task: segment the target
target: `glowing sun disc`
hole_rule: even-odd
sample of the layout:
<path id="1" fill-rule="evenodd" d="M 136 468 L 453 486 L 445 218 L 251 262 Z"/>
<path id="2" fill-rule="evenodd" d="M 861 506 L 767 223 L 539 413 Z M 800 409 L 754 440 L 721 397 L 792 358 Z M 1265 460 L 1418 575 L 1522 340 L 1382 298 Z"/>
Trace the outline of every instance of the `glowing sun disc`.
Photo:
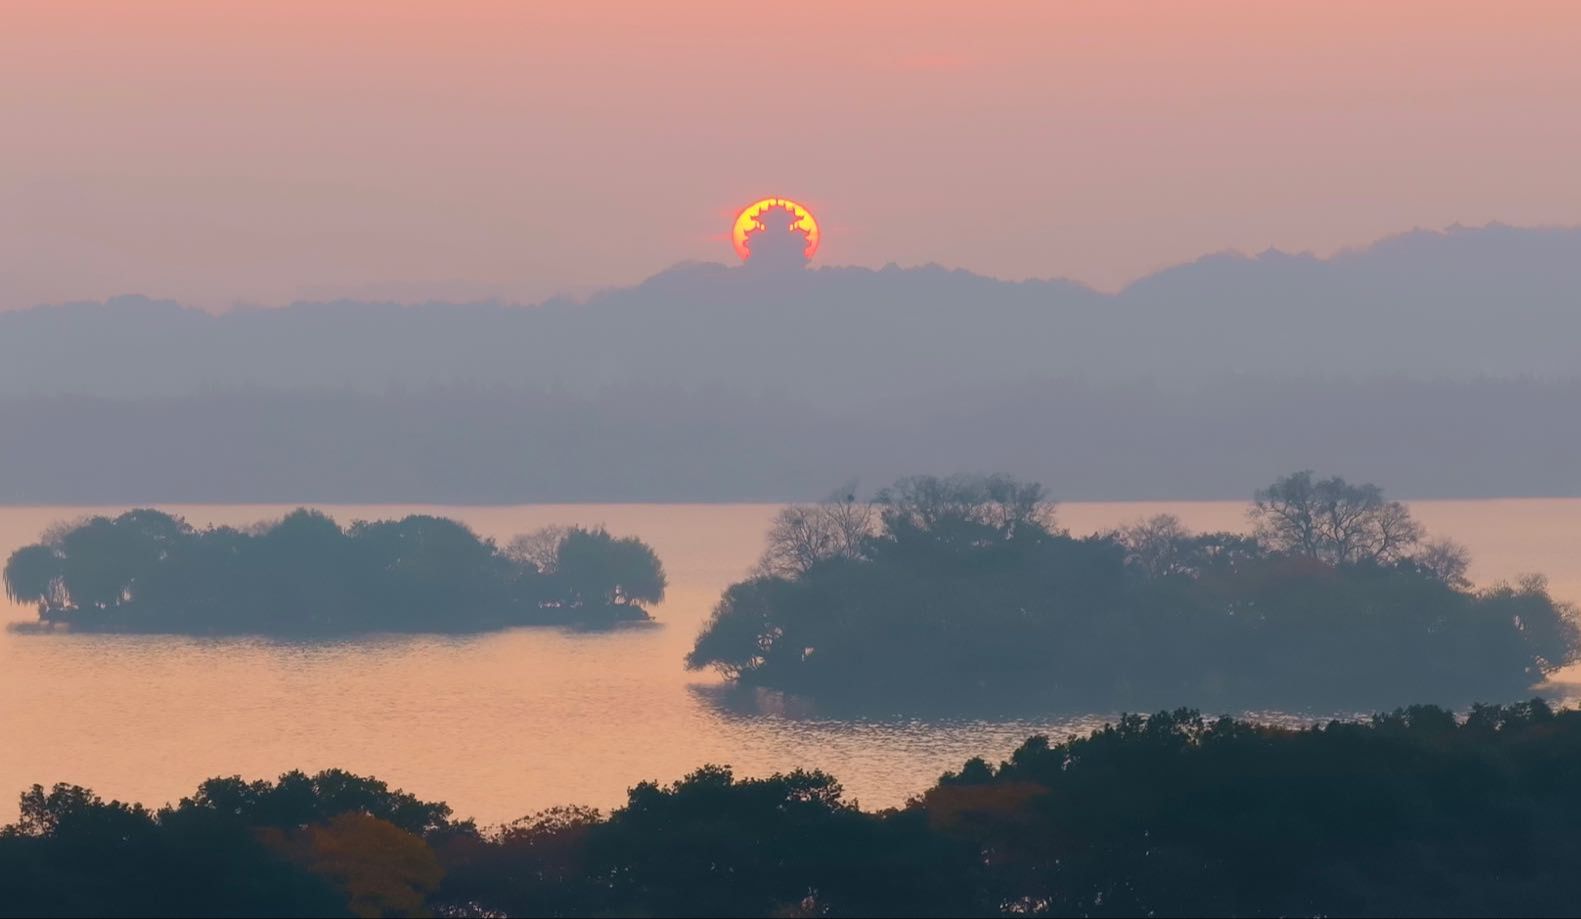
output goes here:
<path id="1" fill-rule="evenodd" d="M 737 255 L 744 261 L 750 259 L 750 249 L 747 244 L 748 234 L 765 229 L 757 218 L 771 208 L 782 207 L 791 212 L 796 219 L 792 225 L 793 229 L 804 233 L 807 240 L 804 254 L 809 260 L 818 249 L 820 238 L 819 226 L 811 213 L 801 204 L 786 198 L 771 197 L 762 199 L 748 206 L 738 214 L 732 229 L 732 245 Z"/>

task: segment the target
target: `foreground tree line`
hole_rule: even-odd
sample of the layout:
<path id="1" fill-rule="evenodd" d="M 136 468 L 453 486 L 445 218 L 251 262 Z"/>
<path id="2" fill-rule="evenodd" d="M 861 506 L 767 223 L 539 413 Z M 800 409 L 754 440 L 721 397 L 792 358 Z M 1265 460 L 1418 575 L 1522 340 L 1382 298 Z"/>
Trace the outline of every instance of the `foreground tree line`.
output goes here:
<path id="1" fill-rule="evenodd" d="M 788 689 L 831 699 L 1017 700 L 1105 708 L 1150 708 L 1170 699 L 1188 698 L 1217 706 L 1378 706 L 1410 698 L 1521 698 L 1551 671 L 1575 660 L 1581 641 L 1575 608 L 1554 601 L 1539 577 L 1477 590 L 1468 582 L 1466 551 L 1448 541 L 1430 541 L 1404 505 L 1387 499 L 1379 488 L 1300 471 L 1257 492 L 1249 509 L 1252 533 L 1191 533 L 1169 515 L 1081 539 L 1056 527 L 1054 509 L 1042 486 L 1001 476 L 914 477 L 902 480 L 865 503 L 846 493 L 820 505 L 789 507 L 776 518 L 757 572 L 727 589 L 687 658 L 688 667 L 713 667 L 740 684 Z"/>
<path id="2" fill-rule="evenodd" d="M 1034 736 L 997 767 L 974 759 L 898 809 L 864 812 L 826 774 L 810 771 L 739 780 L 727 767 L 707 766 L 670 785 L 639 783 L 613 812 L 563 806 L 488 830 L 454 818 L 448 807 L 345 772 L 288 773 L 275 782 L 212 778 L 177 804 L 157 810 L 102 799 L 80 786 L 34 787 L 22 795 L 20 820 L 0 832 L 0 915 L 880 916 L 885 915 L 1572 915 L 1581 893 L 1581 838 L 1573 830 L 1581 816 L 1581 711 L 1556 711 L 1536 700 L 1505 707 L 1474 707 L 1464 720 L 1431 705 L 1296 731 L 1225 718 L 1210 722 L 1190 711 L 1126 717 L 1090 735 L 1057 743 Z"/>
<path id="3" fill-rule="evenodd" d="M 376 631 L 468 631 L 524 624 L 601 624 L 648 617 L 641 604 L 661 601 L 667 582 L 653 550 L 636 538 L 616 538 L 603 529 L 552 527 L 516 538 L 502 549 L 456 521 L 422 514 L 386 521 L 359 521 L 344 529 L 323 513 L 300 508 L 276 522 L 245 529 L 221 526 L 198 530 L 179 517 L 142 508 L 61 527 L 11 555 L 3 571 L 6 593 L 14 601 L 37 604 L 41 621 L 83 629 L 199 633 L 338 633 Z"/>

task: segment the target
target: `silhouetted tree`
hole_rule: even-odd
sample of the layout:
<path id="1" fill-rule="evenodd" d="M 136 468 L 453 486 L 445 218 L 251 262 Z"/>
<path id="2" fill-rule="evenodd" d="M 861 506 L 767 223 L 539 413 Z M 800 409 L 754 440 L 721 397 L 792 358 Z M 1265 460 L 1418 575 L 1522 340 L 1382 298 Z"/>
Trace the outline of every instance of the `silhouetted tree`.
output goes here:
<path id="1" fill-rule="evenodd" d="M 854 494 L 834 495 L 819 504 L 789 506 L 778 512 L 767 536 L 767 545 L 758 564 L 759 572 L 766 575 L 791 577 L 803 574 L 819 563 L 836 558 L 854 559 L 862 556 L 865 544 L 876 532 L 877 514 L 873 505 L 856 499 Z"/>
<path id="2" fill-rule="evenodd" d="M 777 622 L 787 604 L 782 595 L 795 589 L 793 583 L 783 578 L 764 576 L 730 585 L 707 620 L 686 659 L 686 666 L 692 670 L 713 667 L 730 679 L 739 679 L 760 669 L 767 662 L 784 630 Z"/>
<path id="3" fill-rule="evenodd" d="M 907 477 L 880 491 L 877 497 L 886 538 L 896 542 L 926 541 L 957 550 L 988 547 L 1022 537 L 1036 538 L 1049 535 L 1054 525 L 1054 506 L 1040 483 L 1022 482 L 1005 475 L 979 476 L 961 474 L 949 477 L 921 476 Z"/>
<path id="4" fill-rule="evenodd" d="M 78 786 L 59 783 L 46 792 L 41 785 L 34 785 L 20 796 L 18 821 L 9 829 L 16 834 L 31 837 L 48 837 L 87 830 L 97 832 L 102 828 L 110 828 L 113 836 L 128 839 L 146 831 L 152 824 L 152 815 L 140 805 L 127 805 L 118 801 L 106 802 L 89 790 Z"/>
<path id="5" fill-rule="evenodd" d="M 591 529 L 574 527 L 565 531 L 555 551 L 553 569 L 548 571 L 562 601 L 572 607 L 597 606 L 621 606 L 662 601 L 667 583 L 661 562 L 650 548 L 635 538 L 615 538 L 603 528 Z"/>
<path id="6" fill-rule="evenodd" d="M 1423 532 L 1402 503 L 1385 499 L 1380 488 L 1372 484 L 1352 485 L 1339 476 L 1317 481 L 1312 471 L 1308 470 L 1286 476 L 1256 493 L 1250 513 L 1258 538 L 1273 550 L 1315 558 L 1335 564 L 1388 563 L 1399 559 L 1420 541 Z"/>
<path id="7" fill-rule="evenodd" d="M 339 814 L 356 813 L 375 817 L 406 831 L 424 836 L 451 829 L 451 809 L 445 803 L 424 801 L 375 778 L 363 777 L 336 768 L 310 775 L 296 770 L 282 774 L 276 781 L 261 780 L 249 782 L 237 776 L 209 779 L 202 783 L 192 797 L 181 799 L 178 811 L 201 810 L 233 815 L 253 826 L 267 826 L 286 829 L 321 823 Z"/>
<path id="8" fill-rule="evenodd" d="M 19 603 L 37 603 L 46 607 L 60 603 L 63 597 L 63 567 L 60 552 L 50 545 L 32 545 L 20 548 L 12 553 L 5 566 L 3 579 L 8 598 Z"/>
<path id="9" fill-rule="evenodd" d="M 545 574 L 552 573 L 556 567 L 558 552 L 570 530 L 569 526 L 551 525 L 526 534 L 519 534 L 510 541 L 505 551 L 508 556 L 520 563 L 530 564 L 538 571 Z"/>
<path id="10" fill-rule="evenodd" d="M 1446 584 L 1461 590 L 1469 589 L 1472 585 L 1468 576 L 1470 557 L 1466 548 L 1453 540 L 1442 538 L 1425 543 L 1412 557 L 1412 561 Z"/>
<path id="11" fill-rule="evenodd" d="M 1148 576 L 1153 578 L 1185 572 L 1185 561 L 1182 557 L 1182 550 L 1190 535 L 1177 516 L 1162 513 L 1123 528 L 1114 537 L 1125 547 L 1127 554 L 1126 563 L 1136 566 Z"/>

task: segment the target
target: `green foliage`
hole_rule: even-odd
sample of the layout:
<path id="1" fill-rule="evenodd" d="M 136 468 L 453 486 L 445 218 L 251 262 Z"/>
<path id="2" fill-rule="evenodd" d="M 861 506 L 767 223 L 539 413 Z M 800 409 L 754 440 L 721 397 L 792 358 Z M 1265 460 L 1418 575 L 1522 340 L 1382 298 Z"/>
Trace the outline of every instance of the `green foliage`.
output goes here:
<path id="1" fill-rule="evenodd" d="M 62 531 L 57 540 L 17 550 L 6 564 L 5 582 L 12 599 L 40 604 L 40 617 L 79 628 L 124 631 L 309 634 L 372 631 L 462 631 L 544 623 L 600 623 L 647 618 L 639 604 L 663 599 L 664 571 L 651 549 L 635 538 L 616 539 L 603 530 L 566 529 L 551 548 L 562 559 L 558 570 L 545 574 L 531 559 L 500 549 L 453 520 L 420 514 L 389 521 L 358 521 L 345 530 L 321 512 L 299 508 L 275 523 L 244 531 L 222 526 L 197 531 L 180 519 L 154 510 L 135 510 L 114 518 L 97 516 Z"/>

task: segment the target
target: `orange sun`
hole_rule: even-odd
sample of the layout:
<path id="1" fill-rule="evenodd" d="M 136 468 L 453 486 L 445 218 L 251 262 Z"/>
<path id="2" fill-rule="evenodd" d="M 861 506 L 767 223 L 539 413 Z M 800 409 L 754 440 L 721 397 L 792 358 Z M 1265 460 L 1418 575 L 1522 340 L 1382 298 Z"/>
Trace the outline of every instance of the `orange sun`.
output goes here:
<path id="1" fill-rule="evenodd" d="M 753 232 L 766 229 L 757 218 L 770 208 L 781 207 L 789 211 L 796 218 L 791 228 L 805 234 L 807 240 L 804 254 L 809 260 L 818 249 L 820 238 L 819 226 L 812 214 L 803 205 L 786 198 L 771 197 L 760 200 L 748 206 L 739 213 L 733 225 L 732 242 L 735 252 L 744 262 L 750 258 L 750 250 L 747 244 L 747 236 Z"/>

